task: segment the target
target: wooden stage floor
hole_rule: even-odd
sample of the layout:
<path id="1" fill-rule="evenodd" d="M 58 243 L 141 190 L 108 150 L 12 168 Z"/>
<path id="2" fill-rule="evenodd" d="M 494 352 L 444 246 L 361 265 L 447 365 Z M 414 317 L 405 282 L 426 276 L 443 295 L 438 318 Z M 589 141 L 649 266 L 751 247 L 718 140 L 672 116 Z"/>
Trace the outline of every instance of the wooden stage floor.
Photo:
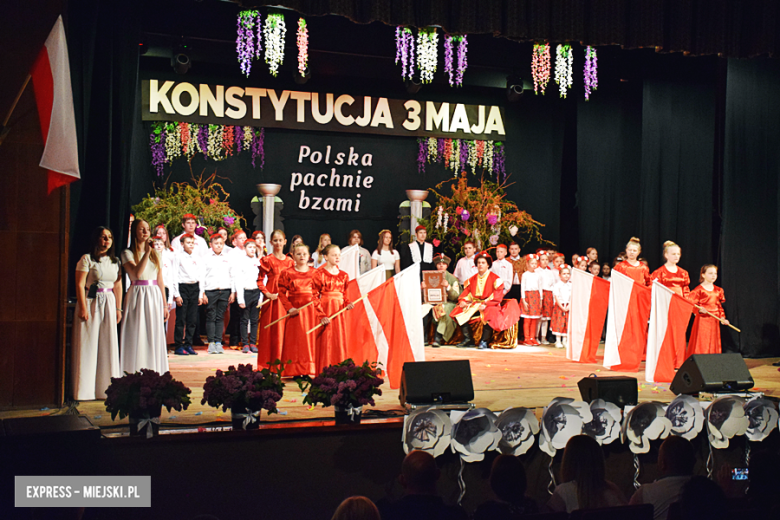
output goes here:
<path id="1" fill-rule="evenodd" d="M 474 405 L 498 411 L 517 406 L 542 409 L 554 396 L 581 398 L 576 383 L 588 374 L 633 376 L 638 380 L 640 401 L 656 400 L 669 403 L 674 397 L 667 384 L 650 384 L 644 382 L 644 363 L 640 373 L 611 372 L 598 364 L 578 364 L 565 359 L 565 350 L 550 346 L 530 347 L 521 346 L 514 350 L 498 350 L 482 351 L 449 347 L 435 348 L 425 347 L 426 361 L 456 360 L 465 359 L 470 360 L 475 396 Z M 192 403 L 187 411 L 169 413 L 163 410 L 162 423 L 170 425 L 230 424 L 230 413 L 200 404 L 204 380 L 218 369 L 241 363 L 256 363 L 256 356 L 227 349 L 224 355 L 206 355 L 204 346 L 197 356 L 169 356 L 170 370 L 175 378 L 184 382 L 192 391 Z M 333 408 L 310 408 L 302 403 L 303 396 L 295 383 L 288 380 L 283 398 L 279 405 L 280 414 L 262 416 L 262 422 L 286 423 L 304 421 L 321 424 L 333 418 Z M 755 389 L 771 396 L 780 397 L 780 373 L 772 364 L 777 358 L 745 360 L 756 383 Z M 78 412 L 88 416 L 93 423 L 104 428 L 121 427 L 126 425 L 128 419 L 112 421 L 101 400 L 79 403 Z M 385 383 L 382 396 L 378 397 L 375 409 L 382 414 L 403 414 L 398 398 L 398 390 L 393 390 Z M 0 417 L 48 415 L 62 410 L 29 410 L 0 413 Z M 600 361 L 603 351 L 603 343 L 598 355 Z M 364 413 L 372 408 L 366 407 Z"/>

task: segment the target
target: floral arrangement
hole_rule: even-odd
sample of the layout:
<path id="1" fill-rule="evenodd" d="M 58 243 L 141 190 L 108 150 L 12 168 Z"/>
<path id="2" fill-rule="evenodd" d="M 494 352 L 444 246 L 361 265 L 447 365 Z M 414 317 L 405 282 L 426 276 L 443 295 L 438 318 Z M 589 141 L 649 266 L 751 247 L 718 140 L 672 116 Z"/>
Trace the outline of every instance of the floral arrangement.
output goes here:
<path id="1" fill-rule="evenodd" d="M 247 410 L 254 411 L 267 410 L 268 414 L 278 413 L 277 402 L 282 398 L 284 386 L 281 377 L 284 367 L 283 363 L 278 359 L 268 367 L 261 370 L 254 370 L 251 364 L 239 364 L 237 368 L 231 365 L 227 371 L 217 370 L 214 376 L 209 376 L 203 386 L 204 393 L 201 403 L 217 408 L 221 406 L 223 411 L 230 409 L 240 412 Z"/>
<path id="2" fill-rule="evenodd" d="M 534 44 L 532 59 L 532 72 L 534 83 L 534 90 L 535 94 L 541 93 L 543 96 L 549 82 L 551 70 L 551 64 L 550 47 L 548 42 Z"/>
<path id="3" fill-rule="evenodd" d="M 558 44 L 556 51 L 555 80 L 559 87 L 559 93 L 562 98 L 566 98 L 568 90 L 572 87 L 573 69 L 573 51 L 570 44 Z"/>
<path id="4" fill-rule="evenodd" d="M 173 160 L 182 156 L 190 160 L 199 152 L 207 159 L 221 161 L 231 156 L 245 152 L 251 153 L 253 167 L 256 167 L 259 159 L 260 169 L 264 168 L 264 129 L 245 126 L 238 126 L 173 122 L 157 122 L 152 124 L 152 131 L 150 135 L 150 148 L 152 155 L 152 163 L 159 177 L 163 177 L 165 164 L 171 164 Z"/>
<path id="5" fill-rule="evenodd" d="M 445 35 L 444 43 L 445 57 L 445 71 L 449 77 L 449 82 L 450 86 L 462 86 L 463 76 L 467 66 L 467 35 L 459 35 L 453 36 L 449 35 Z M 457 69 L 455 66 L 453 47 L 454 42 L 458 42 L 457 57 Z"/>
<path id="6" fill-rule="evenodd" d="M 277 76 L 279 67 L 283 62 L 284 58 L 284 41 L 286 34 L 286 27 L 283 15 L 278 13 L 272 13 L 267 16 L 264 24 L 263 31 L 265 42 L 265 61 L 269 66 L 270 73 L 275 77 Z"/>
<path id="7" fill-rule="evenodd" d="M 261 40 L 262 38 L 261 26 L 262 28 L 262 21 L 260 13 L 255 10 L 244 10 L 239 13 L 237 21 L 237 30 L 236 49 L 242 73 L 248 78 L 251 71 L 252 59 L 259 59 L 262 48 Z M 255 29 L 257 32 L 257 42 L 255 46 Z"/>
<path id="8" fill-rule="evenodd" d="M 106 392 L 105 408 L 110 413 L 113 421 L 118 415 L 121 420 L 127 416 L 148 417 L 159 417 L 162 407 L 166 407 L 169 412 L 173 409 L 180 411 L 187 409 L 191 401 L 189 395 L 191 391 L 182 382 L 173 379 L 169 371 L 162 375 L 150 369 L 141 369 L 141 371 L 130 374 L 126 372 L 124 376 L 117 378 L 111 378 L 111 383 Z"/>
<path id="9" fill-rule="evenodd" d="M 593 90 L 597 90 L 598 84 L 597 53 L 595 48 L 588 46 L 585 51 L 584 80 L 585 99 L 588 100 Z"/>
<path id="10" fill-rule="evenodd" d="M 307 392 L 303 402 L 313 406 L 320 403 L 324 407 L 331 406 L 356 407 L 366 405 L 375 405 L 374 396 L 383 394 L 379 386 L 385 381 L 378 375 L 376 364 L 366 361 L 361 365 L 356 365 L 352 359 L 348 359 L 338 364 L 325 368 L 320 375 L 314 378 L 307 376 L 299 376 L 294 379 L 302 391 Z"/>
<path id="11" fill-rule="evenodd" d="M 227 201 L 229 195 L 220 184 L 214 181 L 216 174 L 206 177 L 193 178 L 193 183 L 174 183 L 168 188 L 163 187 L 155 190 L 154 194 L 148 195 L 131 209 L 134 216 L 149 222 L 152 227 L 163 223 L 172 237 L 182 232 L 181 216 L 188 213 L 198 216 L 199 225 L 195 232 L 202 236 L 208 231 L 209 236 L 220 226 L 229 229 L 231 234 L 234 230 L 246 228 L 246 220 L 232 210 Z"/>
<path id="12" fill-rule="evenodd" d="M 518 242 L 522 247 L 533 239 L 542 245 L 551 243 L 542 238 L 540 231 L 541 224 L 524 211 L 519 210 L 514 202 L 507 200 L 505 192 L 506 184 L 499 184 L 483 179 L 478 187 L 468 186 L 465 170 L 459 179 L 444 181 L 430 190 L 437 196 L 438 206 L 428 220 L 418 218 L 419 223 L 426 226 L 428 233 L 435 246 L 444 243 L 444 250 L 460 251 L 463 242 L 469 239 L 475 240 L 478 249 L 486 249 L 501 242 Z M 452 195 L 447 197 L 442 193 L 445 187 L 451 189 Z"/>
<path id="13" fill-rule="evenodd" d="M 396 29 L 396 53 L 395 64 L 401 62 L 402 70 L 402 78 L 412 80 L 415 64 L 415 50 L 414 37 L 410 28 L 399 26 Z"/>
<path id="14" fill-rule="evenodd" d="M 308 68 L 308 31 L 305 19 L 299 18 L 298 22 L 297 39 L 296 39 L 298 51 L 298 72 L 303 76 L 305 76 Z"/>
<path id="15" fill-rule="evenodd" d="M 438 57 L 437 51 L 438 35 L 436 27 L 425 29 L 419 29 L 417 37 L 417 65 L 420 71 L 420 79 L 423 84 L 432 82 L 433 76 L 437 69 Z"/>
<path id="16" fill-rule="evenodd" d="M 443 163 L 445 168 L 453 170 L 456 175 L 467 166 L 471 167 L 472 173 L 476 173 L 477 167 L 486 170 L 491 176 L 495 171 L 499 179 L 502 174 L 506 179 L 505 162 L 505 151 L 503 143 L 490 140 L 472 140 L 428 137 L 430 138 L 418 138 L 418 171 L 425 172 L 425 163 Z"/>

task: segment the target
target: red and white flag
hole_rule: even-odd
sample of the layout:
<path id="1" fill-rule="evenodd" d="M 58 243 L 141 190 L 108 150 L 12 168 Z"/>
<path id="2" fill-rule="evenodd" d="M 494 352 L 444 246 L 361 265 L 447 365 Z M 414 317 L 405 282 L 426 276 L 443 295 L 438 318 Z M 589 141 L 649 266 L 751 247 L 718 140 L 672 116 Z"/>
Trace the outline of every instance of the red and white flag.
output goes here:
<path id="1" fill-rule="evenodd" d="M 597 351 L 600 343 L 608 308 L 609 298 L 610 282 L 580 269 L 572 269 L 572 287 L 568 328 L 569 339 L 566 350 L 566 357 L 573 361 L 585 363 L 595 363 Z"/>
<path id="2" fill-rule="evenodd" d="M 420 265 L 415 263 L 369 293 L 367 298 L 382 328 L 383 335 L 387 342 L 387 358 L 383 365 L 392 389 L 400 388 L 401 375 L 404 362 L 425 361 L 424 340 L 422 322 L 422 302 L 420 284 Z M 382 345 L 377 344 L 379 351 L 379 361 L 382 362 Z"/>
<path id="3" fill-rule="evenodd" d="M 650 313 L 651 295 L 651 289 L 637 283 L 631 278 L 613 269 L 611 273 L 609 300 L 609 310 L 607 320 L 607 331 L 603 365 L 611 370 L 626 371 L 637 371 L 644 355 L 644 351 L 647 344 L 647 325 Z"/>
<path id="4" fill-rule="evenodd" d="M 382 366 L 386 365 L 388 344 L 379 321 L 368 300 L 365 298 L 354 304 L 354 309 L 346 313 L 348 341 L 347 352 L 349 357 L 357 364 L 362 364 L 365 360 L 370 363 L 380 361 L 379 353 L 382 352 Z M 347 297 L 349 301 L 354 302 L 374 289 L 382 285 L 386 279 L 384 266 L 379 266 L 352 280 L 347 284 Z"/>
<path id="5" fill-rule="evenodd" d="M 348 246 L 342 249 L 340 255 L 339 269 L 347 273 L 349 277 L 349 280 L 355 280 L 359 275 L 359 257 L 360 251 L 359 246 L 354 245 L 352 246 Z"/>
<path id="6" fill-rule="evenodd" d="M 44 144 L 44 150 L 39 166 L 48 170 L 48 192 L 74 181 L 80 179 L 74 110 L 67 46 L 61 15 L 56 22 L 32 68 L 31 73 Z"/>
<path id="7" fill-rule="evenodd" d="M 679 368 L 685 359 L 686 345 L 686 332 L 694 307 L 692 303 L 655 280 L 652 286 L 652 299 L 648 337 L 645 376 L 646 382 L 671 382 L 675 375 L 675 368 Z"/>

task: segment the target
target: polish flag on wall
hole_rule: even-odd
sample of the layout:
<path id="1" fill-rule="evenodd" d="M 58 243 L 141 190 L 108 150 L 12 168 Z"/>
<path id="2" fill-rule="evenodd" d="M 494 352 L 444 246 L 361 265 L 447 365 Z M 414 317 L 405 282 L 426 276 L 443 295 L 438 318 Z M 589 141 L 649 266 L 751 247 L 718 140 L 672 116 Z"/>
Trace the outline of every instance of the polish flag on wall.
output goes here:
<path id="1" fill-rule="evenodd" d="M 382 354 L 382 366 L 386 366 L 388 344 L 379 321 L 368 300 L 365 298 L 354 304 L 354 310 L 346 312 L 348 341 L 347 351 L 349 356 L 357 364 L 362 364 L 365 360 L 370 363 L 380 361 L 380 350 Z M 355 302 L 361 297 L 380 286 L 386 281 L 385 270 L 383 266 L 379 266 L 348 282 L 347 288 L 347 297 L 349 301 Z"/>
<path id="2" fill-rule="evenodd" d="M 382 366 L 386 370 L 391 389 L 400 388 L 401 375 L 404 362 L 425 361 L 424 340 L 422 322 L 422 303 L 420 283 L 420 265 L 415 263 L 369 293 L 367 298 L 382 328 L 383 335 L 387 342 L 387 359 Z M 378 342 L 379 360 L 382 363 L 382 346 Z"/>
<path id="3" fill-rule="evenodd" d="M 359 257 L 360 251 L 359 246 L 353 245 L 341 249 L 341 255 L 339 265 L 339 269 L 347 273 L 349 277 L 349 280 L 353 280 L 357 278 L 359 274 Z"/>
<path id="4" fill-rule="evenodd" d="M 568 327 L 569 340 L 566 349 L 566 357 L 573 361 L 585 363 L 595 363 L 597 351 L 600 343 L 608 308 L 609 298 L 610 282 L 578 269 L 571 269 L 572 288 Z"/>
<path id="5" fill-rule="evenodd" d="M 637 283 L 629 277 L 613 269 L 611 273 L 609 300 L 609 310 L 607 320 L 607 332 L 605 344 L 604 366 L 613 370 L 624 371 L 637 371 L 644 355 L 644 351 L 647 344 L 647 325 L 650 313 L 651 295 L 651 289 Z"/>
<path id="6" fill-rule="evenodd" d="M 33 66 L 31 73 L 44 144 L 44 150 L 39 166 L 48 170 L 48 192 L 51 193 L 56 188 L 80 179 L 74 110 L 67 44 L 61 15 L 56 22 Z"/>
<path id="7" fill-rule="evenodd" d="M 686 345 L 686 330 L 695 305 L 655 280 L 652 286 L 652 300 L 648 335 L 645 379 L 649 382 L 671 382 L 675 375 L 674 369 L 680 367 L 685 359 Z"/>

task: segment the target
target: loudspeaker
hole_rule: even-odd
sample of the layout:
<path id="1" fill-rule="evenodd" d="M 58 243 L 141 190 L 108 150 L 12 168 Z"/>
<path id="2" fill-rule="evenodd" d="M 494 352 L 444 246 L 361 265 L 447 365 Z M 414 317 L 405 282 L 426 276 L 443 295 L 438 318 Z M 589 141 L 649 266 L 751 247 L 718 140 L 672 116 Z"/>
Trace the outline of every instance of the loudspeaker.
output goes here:
<path id="1" fill-rule="evenodd" d="M 696 354 L 689 357 L 678 370 L 671 384 L 670 389 L 674 394 L 694 394 L 700 392 L 733 392 L 751 389 L 754 385 L 754 381 L 741 355 L 737 353 L 726 353 L 724 354 Z"/>
<path id="2" fill-rule="evenodd" d="M 474 399 L 474 393 L 469 360 L 454 360 L 452 361 L 415 362 L 404 363 L 399 394 L 399 399 L 402 405 L 409 403 L 417 405 L 426 404 L 461 403 L 468 403 Z"/>
<path id="3" fill-rule="evenodd" d="M 621 376 L 604 377 L 590 376 L 579 380 L 578 385 L 583 400 L 589 403 L 596 399 L 602 399 L 608 402 L 611 402 L 622 408 L 627 405 L 636 405 L 638 402 L 638 383 L 636 378 Z"/>

